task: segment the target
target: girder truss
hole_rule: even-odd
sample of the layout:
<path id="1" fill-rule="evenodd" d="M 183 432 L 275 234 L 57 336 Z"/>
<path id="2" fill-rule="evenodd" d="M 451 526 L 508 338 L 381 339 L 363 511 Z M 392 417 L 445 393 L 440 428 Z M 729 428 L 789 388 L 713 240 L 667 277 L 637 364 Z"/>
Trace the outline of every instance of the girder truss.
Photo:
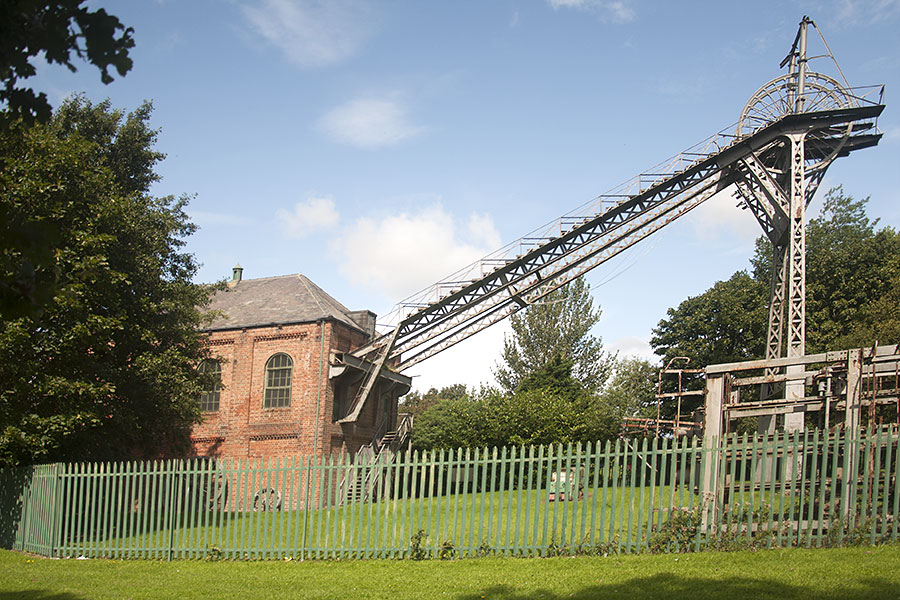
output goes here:
<path id="1" fill-rule="evenodd" d="M 732 126 L 566 215 L 399 304 L 392 314 L 393 329 L 352 353 L 356 357 L 371 361 L 371 368 L 345 420 L 354 422 L 382 367 L 402 371 L 454 345 L 540 299 L 575 278 L 614 257 L 732 185 L 771 239 L 784 242 L 790 226 L 785 189 L 776 169 L 769 165 L 780 163 L 788 139 L 812 132 L 843 131 L 848 124 L 859 123 L 860 133 L 872 129 L 864 120 L 877 118 L 884 106 L 861 100 L 854 106 L 841 109 L 788 115 L 740 136 Z M 861 133 L 842 143 L 840 154 L 876 144 L 881 134 Z M 828 146 L 827 136 L 819 136 L 819 150 Z"/>
<path id="2" fill-rule="evenodd" d="M 821 172 L 806 172 L 797 166 L 820 159 L 826 152 L 832 157 L 877 144 L 881 136 L 867 120 L 876 119 L 884 107 L 863 97 L 873 88 L 867 88 L 857 96 L 846 90 L 847 97 L 855 99 L 848 107 L 787 115 L 749 131 L 736 125 L 722 131 L 571 212 L 400 303 L 387 319 L 392 329 L 352 354 L 370 363 L 368 374 L 343 422 L 355 421 L 381 370 L 388 367 L 400 372 L 458 343 L 540 299 L 575 278 L 614 257 L 727 188 L 735 188 L 743 206 L 753 212 L 782 259 L 789 244 L 804 241 L 788 237 L 796 235 L 786 177 L 791 173 L 799 173 L 807 203 L 821 178 Z M 783 327 L 780 319 L 772 317 L 769 335 L 770 346 L 780 347 Z M 803 276 L 802 266 L 784 263 L 793 278 Z M 779 272 L 772 289 L 783 290 L 786 273 Z M 790 316 L 789 327 L 803 327 L 796 315 Z M 783 169 L 787 152 L 792 158 L 790 169 Z M 794 143 L 796 139 L 815 140 L 805 145 Z M 783 315 L 784 294 L 782 290 L 779 305 Z"/>

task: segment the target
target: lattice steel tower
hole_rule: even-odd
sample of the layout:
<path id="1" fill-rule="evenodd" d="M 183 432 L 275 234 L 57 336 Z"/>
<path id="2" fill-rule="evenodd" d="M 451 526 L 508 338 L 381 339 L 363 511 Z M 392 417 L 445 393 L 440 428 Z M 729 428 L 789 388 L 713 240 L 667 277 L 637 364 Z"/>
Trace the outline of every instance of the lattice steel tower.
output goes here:
<path id="1" fill-rule="evenodd" d="M 780 65 L 789 72 L 766 83 L 749 99 L 737 123 L 569 213 L 400 303 L 387 318 L 392 329 L 350 355 L 337 358 L 366 372 L 353 401 L 340 423 L 355 422 L 382 369 L 401 371 L 444 350 L 533 303 L 578 276 L 603 263 L 688 212 L 717 193 L 733 190 L 743 208 L 751 210 L 773 246 L 771 293 L 766 358 L 791 357 L 805 354 L 805 211 L 829 165 L 838 157 L 877 144 L 881 137 L 876 120 L 884 108 L 881 101 L 882 86 L 850 88 L 822 37 L 826 55 L 807 57 L 808 32 L 815 24 L 804 16 L 789 54 Z M 808 70 L 810 58 L 831 58 L 842 81 Z M 804 395 L 802 379 L 787 384 L 787 399 Z M 785 415 L 786 429 L 803 427 L 802 413 Z M 771 420 L 761 424 L 767 430 L 775 424 Z"/>

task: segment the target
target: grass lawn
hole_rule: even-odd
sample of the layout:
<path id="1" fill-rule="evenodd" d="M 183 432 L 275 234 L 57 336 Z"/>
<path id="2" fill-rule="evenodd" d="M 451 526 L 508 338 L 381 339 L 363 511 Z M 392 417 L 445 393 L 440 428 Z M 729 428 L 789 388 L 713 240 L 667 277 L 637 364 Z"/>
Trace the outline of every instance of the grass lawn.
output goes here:
<path id="1" fill-rule="evenodd" d="M 751 552 L 532 559 L 487 558 L 452 561 L 421 561 L 400 560 L 280 562 L 118 561 L 97 559 L 81 560 L 52 560 L 0 550 L 0 600 L 73 600 L 89 598 L 275 598 L 329 598 L 396 599 L 447 598 L 459 600 L 507 600 L 579 598 L 669 598 L 681 600 L 753 598 L 900 599 L 900 545 L 886 547 L 812 550 L 794 549 Z"/>
<path id="2" fill-rule="evenodd" d="M 369 556 L 377 552 L 392 557 L 408 549 L 410 537 L 421 529 L 427 533 L 426 547 L 433 550 L 449 539 L 458 553 L 474 553 L 482 546 L 498 551 L 531 551 L 553 545 L 607 542 L 617 534 L 622 545 L 646 537 L 650 521 L 661 522 L 669 505 L 696 506 L 699 502 L 695 492 L 661 486 L 651 489 L 610 487 L 605 490 L 589 490 L 580 500 L 549 502 L 547 490 L 489 492 L 352 504 L 348 506 L 305 511 L 185 513 L 176 517 L 173 532 L 158 526 L 143 534 L 115 536 L 63 545 L 63 556 L 130 557 L 136 552 L 152 558 L 165 558 L 170 542 L 177 558 L 201 558 L 213 547 L 220 549 L 226 558 L 270 558 L 292 553 L 294 559 L 303 557 L 297 548 L 305 548 L 315 557 L 346 557 L 356 550 L 363 550 Z M 141 515 L 126 514 L 108 518 L 119 521 L 120 530 L 129 531 Z"/>

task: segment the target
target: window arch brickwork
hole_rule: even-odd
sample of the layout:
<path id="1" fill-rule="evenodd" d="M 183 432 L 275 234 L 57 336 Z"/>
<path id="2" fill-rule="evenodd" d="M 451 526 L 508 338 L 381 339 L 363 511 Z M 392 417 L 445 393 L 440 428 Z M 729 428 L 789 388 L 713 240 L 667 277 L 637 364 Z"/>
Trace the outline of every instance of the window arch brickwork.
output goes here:
<path id="1" fill-rule="evenodd" d="M 263 408 L 290 407 L 291 397 L 293 362 L 290 356 L 284 353 L 278 353 L 268 359 L 265 369 L 265 386 Z"/>

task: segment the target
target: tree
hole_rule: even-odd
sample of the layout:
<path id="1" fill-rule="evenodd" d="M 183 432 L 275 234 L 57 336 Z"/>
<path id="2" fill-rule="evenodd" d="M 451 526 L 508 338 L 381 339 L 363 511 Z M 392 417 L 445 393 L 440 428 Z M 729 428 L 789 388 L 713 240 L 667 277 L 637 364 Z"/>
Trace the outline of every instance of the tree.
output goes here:
<path id="1" fill-rule="evenodd" d="M 577 442 L 590 442 L 617 436 L 622 418 L 617 415 L 615 427 L 595 416 L 597 402 L 574 377 L 572 361 L 557 357 L 524 379 L 514 393 L 508 393 L 496 388 L 484 387 L 473 396 L 439 398 L 416 417 L 416 425 L 413 431 L 413 446 L 419 449 L 546 444 Z"/>
<path id="2" fill-rule="evenodd" d="M 842 187 L 831 189 L 826 197 L 820 214 L 809 222 L 807 229 L 807 352 L 818 352 L 855 346 L 867 346 L 878 340 L 887 343 L 900 342 L 896 336 L 897 322 L 895 307 L 892 319 L 890 307 L 875 320 L 880 305 L 893 294 L 896 298 L 896 282 L 900 275 L 900 237 L 894 229 L 888 227 L 877 230 L 878 221 L 868 219 L 865 208 L 869 198 L 857 201 L 843 193 Z"/>
<path id="3" fill-rule="evenodd" d="M 689 356 L 694 364 L 703 365 L 747 360 L 760 357 L 764 352 L 768 313 L 767 304 L 768 288 L 744 271 L 738 271 L 729 280 L 719 282 L 702 294 L 686 299 L 675 308 L 667 310 L 667 318 L 660 321 L 654 330 L 651 342 L 655 352 L 667 361 L 677 356 Z"/>
<path id="4" fill-rule="evenodd" d="M 403 412 L 410 413 L 417 417 L 442 400 L 469 400 L 471 397 L 467 388 L 464 384 L 454 384 L 438 389 L 433 387 L 424 393 L 417 391 L 410 392 L 402 398 L 402 403 L 399 407 L 399 412 Z"/>
<path id="5" fill-rule="evenodd" d="M 412 432 L 412 446 L 421 450 L 430 450 L 443 448 L 476 447 L 486 445 L 489 435 L 487 430 L 490 422 L 484 403 L 468 398 L 440 398 L 416 416 L 415 425 Z"/>
<path id="6" fill-rule="evenodd" d="M 19 119 L 29 124 L 35 120 L 45 122 L 50 118 L 51 108 L 45 93 L 36 94 L 31 88 L 16 86 L 20 79 L 27 79 L 37 73 L 32 60 L 40 56 L 47 62 L 66 66 L 72 72 L 77 71 L 73 58 L 83 59 L 100 69 L 102 82 L 108 84 L 114 80 L 108 69 L 113 68 L 122 77 L 133 67 L 129 52 L 134 46 L 133 29 L 124 27 L 117 17 L 109 14 L 102 8 L 92 11 L 83 6 L 86 0 L 58 0 L 54 2 L 41 2 L 33 0 L 5 0 L 0 5 L 0 76 L 4 84 L 0 91 L 0 103 L 6 104 L 6 112 L 0 115 L 0 120 L 5 126 Z"/>
<path id="7" fill-rule="evenodd" d="M 585 413 L 588 397 L 581 392 L 580 402 L 574 402 L 545 388 L 532 388 L 507 395 L 497 388 L 482 388 L 474 399 L 442 398 L 417 416 L 411 444 L 417 449 L 430 450 L 443 448 L 476 447 L 562 443 L 573 441 L 587 441 L 585 426 Z"/>
<path id="8" fill-rule="evenodd" d="M 207 304 L 212 289 L 190 283 L 198 268 L 193 256 L 182 251 L 184 239 L 196 229 L 183 210 L 188 198 L 153 198 L 148 187 L 156 178 L 153 168 L 164 156 L 152 149 L 157 133 L 147 125 L 152 108 L 149 102 L 127 116 L 104 103 L 96 105 L 77 97 L 66 102 L 48 124 L 29 127 L 14 125 L 0 133 L 0 157 L 6 164 L 0 175 L 0 204 L 4 217 L 21 226 L 42 230 L 51 243 L 45 250 L 48 263 L 35 272 L 37 280 L 53 280 L 53 291 L 40 312 L 27 311 L 0 323 L 0 465 L 67 459 L 98 459 L 169 454 L 186 449 L 188 431 L 198 417 L 197 399 L 203 382 L 196 368 L 204 354 L 198 329 L 205 320 L 201 307 Z M 0 257 L 3 278 L 18 269 L 26 253 L 4 241 Z"/>
<path id="9" fill-rule="evenodd" d="M 37 71 L 31 60 L 39 56 L 47 62 L 64 65 L 72 71 L 76 70 L 74 56 L 84 60 L 100 69 L 103 83 L 112 82 L 111 66 L 123 77 L 133 66 L 128 52 L 134 45 L 132 28 L 125 29 L 118 19 L 101 9 L 92 11 L 82 6 L 85 0 L 65 0 L 54 2 L 38 2 L 34 0 L 6 0 L 0 4 L 0 76 L 4 84 L 0 88 L 0 130 L 4 130 L 16 123 L 20 126 L 49 120 L 52 109 L 44 93 L 36 94 L 31 88 L 17 86 L 19 81 L 33 76 Z M 38 315 L 45 304 L 57 291 L 53 270 L 54 260 L 50 250 L 58 243 L 53 224 L 42 220 L 21 219 L 4 205 L 0 210 L 0 256 L 15 255 L 15 259 L 0 264 L 0 319 L 15 318 L 22 315 Z M 0 156 L 0 170 L 6 168 Z"/>
<path id="10" fill-rule="evenodd" d="M 494 393 L 491 405 L 494 428 L 491 444 L 502 445 L 566 443 L 572 441 L 591 441 L 592 435 L 587 428 L 587 415 L 591 402 L 591 396 L 581 383 L 573 376 L 574 360 L 555 356 L 546 364 L 523 379 L 514 394 Z"/>
<path id="11" fill-rule="evenodd" d="M 589 392 L 593 393 L 600 389 L 608 376 L 614 357 L 604 352 L 601 338 L 591 335 L 590 330 L 599 320 L 601 313 L 600 308 L 594 309 L 590 292 L 583 278 L 579 278 L 547 295 L 544 299 L 511 317 L 512 337 L 505 337 L 501 363 L 496 366 L 494 374 L 501 387 L 508 392 L 514 392 L 525 378 L 557 358 L 572 361 L 572 376 Z"/>
<path id="12" fill-rule="evenodd" d="M 877 222 L 867 218 L 865 208 L 868 198 L 856 201 L 837 187 L 828 191 L 821 211 L 807 225 L 806 288 L 806 351 L 812 352 L 870 345 L 876 341 L 883 343 L 900 343 L 900 310 L 897 303 L 900 298 L 900 235 L 889 226 L 876 231 Z M 770 271 L 772 248 L 767 238 L 759 238 L 752 261 L 752 276 L 742 270 L 725 282 L 719 282 L 699 296 L 687 299 L 660 321 L 651 340 L 655 352 L 666 359 L 679 355 L 689 356 L 700 365 L 760 358 L 764 355 L 767 331 Z"/>
<path id="13" fill-rule="evenodd" d="M 513 395 L 502 394 L 499 390 L 495 390 L 493 395 L 485 399 L 487 405 L 490 425 L 484 445 L 491 446 L 524 445 L 542 445 L 584 441 L 589 441 L 585 425 L 585 411 L 590 397 L 583 394 L 574 400 L 545 387 L 535 387 L 528 389 L 521 389 Z"/>
<path id="14" fill-rule="evenodd" d="M 586 411 L 587 427 L 594 439 L 605 441 L 616 438 L 622 430 L 625 417 L 656 417 L 656 386 L 659 368 L 648 360 L 636 357 L 630 357 L 618 360 L 609 382 L 600 394 L 593 399 L 588 411 Z"/>

